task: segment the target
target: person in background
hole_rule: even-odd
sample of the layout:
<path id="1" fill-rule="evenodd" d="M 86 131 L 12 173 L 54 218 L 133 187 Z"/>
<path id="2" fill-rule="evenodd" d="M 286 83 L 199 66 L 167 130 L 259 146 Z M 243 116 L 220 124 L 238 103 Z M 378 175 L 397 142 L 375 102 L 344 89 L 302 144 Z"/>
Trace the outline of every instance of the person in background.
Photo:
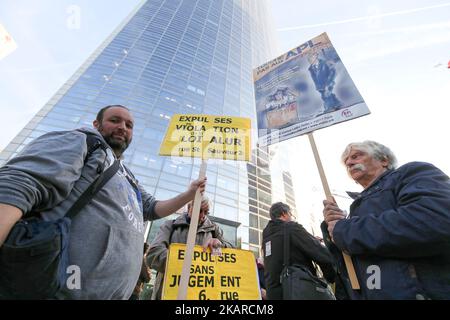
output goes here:
<path id="1" fill-rule="evenodd" d="M 168 220 L 163 224 L 155 238 L 150 245 L 149 253 L 147 258 L 149 266 L 158 272 L 156 277 L 155 284 L 152 296 L 152 300 L 160 300 L 162 296 L 162 285 L 164 278 L 165 268 L 168 250 L 171 243 L 187 243 L 188 234 L 193 208 L 193 201 L 187 205 L 187 212 L 181 215 L 174 220 Z M 205 250 L 208 248 L 213 249 L 222 247 L 229 248 L 233 247 L 229 242 L 224 239 L 223 232 L 220 227 L 208 218 L 210 205 L 210 201 L 204 194 L 201 199 L 201 205 L 197 230 L 195 244 L 203 246 Z"/>
<path id="2" fill-rule="evenodd" d="M 290 251 L 290 264 L 302 265 L 306 267 L 314 274 L 316 273 L 313 262 L 317 263 L 320 267 L 326 280 L 330 283 L 334 281 L 335 274 L 333 258 L 327 248 L 320 243 L 316 238 L 305 230 L 302 225 L 292 221 L 292 214 L 289 205 L 281 202 L 277 202 L 271 206 L 270 211 L 271 219 L 263 231 L 263 246 L 265 274 L 265 282 L 268 300 L 283 300 L 283 294 L 282 286 L 280 282 L 280 277 L 284 263 L 284 236 L 285 228 L 289 229 Z"/>
<path id="3" fill-rule="evenodd" d="M 346 276 L 346 270 L 343 264 L 341 251 L 351 255 L 361 290 L 352 290 L 346 286 L 351 299 L 450 299 L 450 181 L 448 176 L 431 164 L 423 162 L 409 162 L 398 168 L 396 157 L 389 148 L 375 141 L 349 143 L 341 157 L 350 177 L 364 188 L 361 193 L 349 193 L 354 197 L 349 216 L 333 201 L 324 201 L 324 220 L 322 227 L 326 244 L 339 262 L 339 270 Z"/>

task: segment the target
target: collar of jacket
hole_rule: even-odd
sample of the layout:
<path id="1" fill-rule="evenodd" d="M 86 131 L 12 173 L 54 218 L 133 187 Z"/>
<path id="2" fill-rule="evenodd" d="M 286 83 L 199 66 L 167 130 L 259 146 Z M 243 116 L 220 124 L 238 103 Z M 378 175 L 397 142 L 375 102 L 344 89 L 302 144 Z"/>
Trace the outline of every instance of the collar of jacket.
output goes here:
<path id="1" fill-rule="evenodd" d="M 188 212 L 186 212 L 177 217 L 173 223 L 174 227 L 178 227 L 182 226 L 189 227 L 190 223 L 190 219 L 187 213 Z M 200 225 L 198 227 L 198 231 L 207 231 L 214 230 L 215 226 L 213 222 L 206 215 L 204 222 Z"/>
<path id="2" fill-rule="evenodd" d="M 269 223 L 279 225 L 286 224 L 291 225 L 295 224 L 302 225 L 295 221 L 286 221 L 276 218 L 278 219 L 272 220 L 270 220 Z"/>

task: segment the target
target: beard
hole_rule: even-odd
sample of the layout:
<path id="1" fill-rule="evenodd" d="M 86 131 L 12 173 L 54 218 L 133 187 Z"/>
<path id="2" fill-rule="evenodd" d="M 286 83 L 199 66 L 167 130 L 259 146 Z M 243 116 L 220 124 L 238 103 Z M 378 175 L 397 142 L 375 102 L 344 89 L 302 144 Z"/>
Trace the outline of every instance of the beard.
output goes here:
<path id="1" fill-rule="evenodd" d="M 109 146 L 113 149 L 115 153 L 123 154 L 124 151 L 128 148 L 129 144 L 129 143 L 128 139 L 124 137 L 126 139 L 122 141 L 114 138 L 110 135 L 108 136 L 104 136 L 105 141 L 107 142 Z"/>
<path id="2" fill-rule="evenodd" d="M 113 137 L 114 133 L 112 133 L 108 135 L 104 135 L 102 131 L 103 128 L 100 125 L 99 130 L 99 131 L 102 135 L 104 139 L 113 150 L 115 154 L 117 154 L 122 155 L 128 147 L 131 142 L 131 138 L 130 141 L 127 137 L 123 136 L 124 140 L 120 140 Z"/>

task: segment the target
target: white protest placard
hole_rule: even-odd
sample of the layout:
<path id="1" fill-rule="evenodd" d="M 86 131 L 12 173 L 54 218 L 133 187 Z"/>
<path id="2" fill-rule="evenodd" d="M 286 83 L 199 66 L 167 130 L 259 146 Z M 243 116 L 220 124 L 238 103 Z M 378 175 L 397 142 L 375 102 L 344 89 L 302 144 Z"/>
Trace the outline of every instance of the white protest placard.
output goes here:
<path id="1" fill-rule="evenodd" d="M 263 146 L 279 142 L 323 128 L 369 114 L 370 111 L 352 80 L 326 33 L 324 33 L 255 69 L 253 74 L 254 80 L 259 143 Z"/>
<path id="2" fill-rule="evenodd" d="M 361 95 L 352 80 L 326 33 L 321 34 L 284 54 L 254 69 L 253 76 L 254 80 L 259 143 L 262 147 L 307 134 L 309 139 L 327 200 L 333 201 L 333 199 L 313 136 L 313 131 L 370 114 L 369 110 Z M 353 289 L 360 288 L 351 258 L 343 252 L 344 259 Z"/>

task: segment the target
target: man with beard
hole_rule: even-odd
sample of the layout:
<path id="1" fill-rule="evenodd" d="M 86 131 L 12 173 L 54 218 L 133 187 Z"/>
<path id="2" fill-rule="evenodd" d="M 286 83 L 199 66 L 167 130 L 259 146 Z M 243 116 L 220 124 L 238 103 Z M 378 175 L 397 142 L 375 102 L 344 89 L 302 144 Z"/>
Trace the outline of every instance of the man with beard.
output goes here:
<path id="1" fill-rule="evenodd" d="M 117 160 L 121 162 L 119 170 L 95 195 L 93 199 L 72 219 L 70 230 L 69 253 L 69 265 L 75 267 L 70 270 L 78 270 L 77 279 L 58 292 L 55 298 L 60 299 L 128 299 L 131 295 L 140 274 L 144 241 L 144 221 L 162 218 L 175 212 L 193 199 L 197 190 L 204 192 L 206 179 L 196 180 L 192 182 L 186 191 L 169 200 L 159 201 L 145 191 L 122 161 L 122 155 L 132 141 L 134 120 L 128 109 L 120 105 L 112 105 L 100 110 L 93 124 L 95 129 L 86 128 L 69 131 L 50 132 L 38 138 L 26 146 L 21 153 L 0 168 L 0 246 L 2 245 L 12 227 L 21 218 L 36 212 L 45 220 L 56 220 L 63 217 L 70 207 L 96 178 Z M 87 136 L 96 137 L 102 147 L 88 150 Z"/>
<path id="2" fill-rule="evenodd" d="M 348 144 L 341 158 L 351 178 L 365 189 L 360 193 L 348 193 L 355 199 L 350 208 L 349 217 L 339 208 L 335 201 L 324 201 L 324 222 L 322 226 L 327 246 L 339 261 L 340 270 L 345 274 L 340 251 L 352 255 L 356 274 L 360 284 L 361 290 L 348 290 L 351 299 L 450 299 L 450 178 L 432 164 L 421 162 L 410 162 L 396 169 L 396 156 L 385 146 L 372 140 Z"/>

